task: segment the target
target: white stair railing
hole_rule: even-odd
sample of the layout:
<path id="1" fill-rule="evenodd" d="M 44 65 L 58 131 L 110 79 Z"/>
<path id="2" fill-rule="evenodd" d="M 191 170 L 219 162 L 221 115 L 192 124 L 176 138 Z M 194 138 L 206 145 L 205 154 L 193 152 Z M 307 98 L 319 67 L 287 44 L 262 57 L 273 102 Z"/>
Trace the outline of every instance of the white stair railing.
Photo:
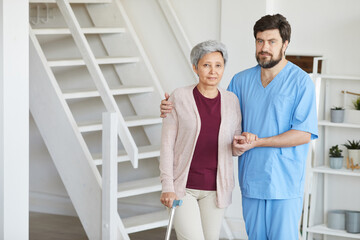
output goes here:
<path id="1" fill-rule="evenodd" d="M 76 44 L 78 47 L 86 65 L 91 76 L 97 88 L 106 108 L 108 112 L 116 112 L 118 119 L 118 134 L 125 149 L 129 156 L 131 161 L 134 168 L 138 168 L 138 149 L 133 138 L 117 105 L 114 98 L 111 93 L 110 89 L 90 47 L 90 46 L 81 30 L 80 25 L 77 20 L 75 15 L 68 1 L 66 0 L 56 0 L 59 8 L 68 26 Z"/>
<path id="2" fill-rule="evenodd" d="M 163 97 L 165 93 L 162 87 L 158 77 L 153 68 L 147 55 L 146 54 L 144 49 L 139 39 L 131 22 L 120 0 L 114 0 L 114 1 L 118 8 L 125 22 L 127 29 L 136 45 L 140 53 L 141 57 L 145 64 L 151 76 L 151 78 L 155 87 L 161 98 Z"/>
<path id="3" fill-rule="evenodd" d="M 180 22 L 172 5 L 169 0 L 158 0 L 158 2 L 167 20 L 169 25 L 172 30 L 177 41 L 183 53 L 186 62 L 188 62 L 190 55 L 190 54 L 192 47 L 188 37 L 187 36 Z M 188 64 L 193 74 L 195 83 L 197 82 L 197 76 L 194 71 L 193 73 L 192 65 Z"/>
<path id="4" fill-rule="evenodd" d="M 111 113 L 103 113 L 103 121 L 102 144 L 102 154 L 103 158 L 102 173 L 102 240 L 113 240 L 117 239 L 117 226 L 116 222 L 117 212 L 117 148 L 117 116 L 115 112 Z"/>

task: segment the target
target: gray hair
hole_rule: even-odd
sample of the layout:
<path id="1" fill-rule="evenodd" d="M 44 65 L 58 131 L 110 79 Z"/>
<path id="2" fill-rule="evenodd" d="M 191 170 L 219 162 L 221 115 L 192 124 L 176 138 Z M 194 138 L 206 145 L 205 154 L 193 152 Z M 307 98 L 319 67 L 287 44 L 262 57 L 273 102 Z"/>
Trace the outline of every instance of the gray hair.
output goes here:
<path id="1" fill-rule="evenodd" d="M 219 52 L 221 53 L 224 60 L 224 64 L 225 66 L 228 59 L 228 56 L 226 46 L 222 43 L 218 41 L 214 40 L 207 40 L 209 41 L 205 41 L 198 44 L 194 47 L 193 48 L 190 55 L 190 59 L 193 66 L 194 64 L 196 69 L 197 69 L 199 60 L 205 55 L 209 53 L 215 52 Z"/>

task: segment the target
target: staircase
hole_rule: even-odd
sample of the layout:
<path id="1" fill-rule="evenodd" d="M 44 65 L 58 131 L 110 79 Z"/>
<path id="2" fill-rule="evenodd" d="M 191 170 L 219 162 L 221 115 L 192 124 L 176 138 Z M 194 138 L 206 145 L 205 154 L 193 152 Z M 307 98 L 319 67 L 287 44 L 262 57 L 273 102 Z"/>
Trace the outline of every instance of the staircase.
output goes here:
<path id="1" fill-rule="evenodd" d="M 30 110 L 85 230 L 90 239 L 101 239 L 101 132 L 102 128 L 101 115 L 105 111 L 117 113 L 119 142 L 118 161 L 119 166 L 118 193 L 119 214 L 118 223 L 118 239 L 129 239 L 128 234 L 167 225 L 168 213 L 159 203 L 161 187 L 159 179 L 158 161 L 160 145 L 161 121 L 158 107 L 163 95 L 163 91 L 156 76 L 128 18 L 120 0 L 30 0 Z M 129 211 L 129 205 L 139 210 L 135 212 Z"/>

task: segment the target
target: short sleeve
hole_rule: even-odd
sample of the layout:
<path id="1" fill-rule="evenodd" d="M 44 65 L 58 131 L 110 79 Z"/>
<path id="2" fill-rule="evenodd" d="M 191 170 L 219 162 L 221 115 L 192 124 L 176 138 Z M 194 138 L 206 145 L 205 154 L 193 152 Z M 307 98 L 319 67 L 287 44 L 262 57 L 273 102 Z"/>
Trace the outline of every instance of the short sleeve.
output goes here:
<path id="1" fill-rule="evenodd" d="M 303 131 L 311 133 L 311 139 L 318 139 L 318 123 L 317 116 L 316 103 L 315 88 L 313 83 L 309 76 L 307 75 L 304 80 L 299 86 L 299 90 L 298 90 L 295 104 L 294 113 L 292 119 L 291 125 L 291 129 Z"/>

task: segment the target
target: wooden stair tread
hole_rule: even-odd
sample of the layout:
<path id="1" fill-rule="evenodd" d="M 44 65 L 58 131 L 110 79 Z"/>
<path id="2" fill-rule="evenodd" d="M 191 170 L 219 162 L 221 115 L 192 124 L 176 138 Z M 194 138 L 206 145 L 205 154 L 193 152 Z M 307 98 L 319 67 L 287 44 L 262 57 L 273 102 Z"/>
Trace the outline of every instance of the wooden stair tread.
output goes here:
<path id="1" fill-rule="evenodd" d="M 97 63 L 100 64 L 117 64 L 134 63 L 139 62 L 139 58 L 137 57 L 112 57 L 108 56 L 110 57 L 102 57 L 96 58 Z M 54 67 L 73 66 L 78 66 L 85 65 L 85 64 L 84 60 L 79 58 L 80 59 L 64 59 L 52 60 L 48 60 L 48 63 L 50 67 Z"/>
<path id="2" fill-rule="evenodd" d="M 133 196 L 139 195 L 152 192 L 156 192 L 161 191 L 162 188 L 159 177 L 152 177 L 154 178 L 149 178 L 138 180 L 127 182 L 122 183 L 118 184 L 118 190 L 117 197 L 120 198 L 128 197 Z"/>
<path id="3" fill-rule="evenodd" d="M 159 157 L 160 155 L 160 146 L 158 145 L 147 145 L 149 146 L 144 146 L 138 147 L 139 152 L 138 157 L 140 159 L 145 159 L 155 157 Z M 118 152 L 118 159 L 117 157 L 118 162 L 121 162 L 130 161 L 130 159 L 126 152 L 123 150 Z M 94 154 L 93 157 L 95 165 L 102 165 L 102 155 L 100 154 Z"/>
<path id="4" fill-rule="evenodd" d="M 118 87 L 114 89 L 111 89 L 110 91 L 112 95 L 123 95 L 130 94 L 147 93 L 152 92 L 154 91 L 154 87 L 150 86 L 121 86 L 123 87 Z M 93 89 L 73 89 L 71 90 L 65 90 L 63 91 L 63 95 L 65 99 L 77 99 L 82 98 L 99 97 L 100 95 L 98 91 Z"/>
<path id="5" fill-rule="evenodd" d="M 157 116 L 132 116 L 128 117 L 124 117 L 127 127 L 132 127 L 150 125 L 154 124 L 158 124 L 162 122 L 161 118 Z M 102 130 L 102 122 L 100 121 L 93 121 L 95 122 L 82 123 L 78 125 L 80 132 L 89 132 L 98 131 Z"/>
<path id="6" fill-rule="evenodd" d="M 130 117 L 125 117 L 125 120 L 128 127 L 142 126 L 147 125 L 157 124 L 162 123 L 162 118 L 161 118 L 158 116 L 128 116 Z"/>
<path id="7" fill-rule="evenodd" d="M 125 227 L 128 234 L 155 228 L 167 226 L 168 224 L 169 215 L 167 210 L 162 210 L 164 211 L 161 211 L 150 213 L 122 219 Z"/>
<path id="8" fill-rule="evenodd" d="M 106 34 L 123 33 L 125 32 L 125 28 L 105 27 L 93 27 L 91 28 L 82 28 L 82 32 L 85 34 Z M 36 29 L 32 29 L 35 35 L 47 35 L 66 34 L 70 34 L 70 30 L 67 28 L 40 28 Z"/>

